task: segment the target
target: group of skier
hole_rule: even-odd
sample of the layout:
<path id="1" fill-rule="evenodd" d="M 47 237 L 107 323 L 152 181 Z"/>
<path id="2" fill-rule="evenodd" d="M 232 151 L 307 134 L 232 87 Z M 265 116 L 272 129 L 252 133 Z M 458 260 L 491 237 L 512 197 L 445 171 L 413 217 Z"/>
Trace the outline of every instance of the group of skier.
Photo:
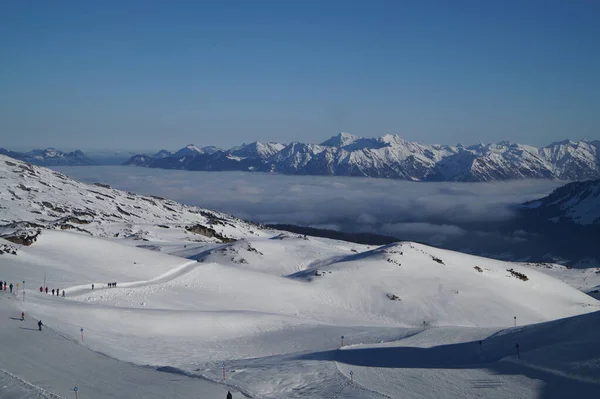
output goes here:
<path id="1" fill-rule="evenodd" d="M 60 290 L 58 289 L 52 289 L 51 292 L 53 296 L 56 294 L 56 296 L 60 296 Z M 49 290 L 48 286 L 47 288 L 46 286 L 44 290 L 44 287 L 42 286 L 41 285 L 39 289 L 40 293 L 43 293 L 45 289 L 46 294 L 48 294 Z M 65 290 L 63 290 L 62 293 L 62 297 L 65 297 Z"/>
<path id="2" fill-rule="evenodd" d="M 11 282 L 8 286 L 6 281 L 0 281 L 0 291 L 2 290 L 7 291 L 7 286 L 12 294 L 13 285 Z M 60 294 L 60 289 L 53 289 L 51 290 L 53 297 L 54 295 L 59 296 Z M 40 286 L 40 293 L 44 292 L 48 293 L 49 291 L 48 287 L 44 287 Z M 41 319 L 37 323 L 39 331 L 42 331 L 43 323 Z M 116 287 L 117 283 L 113 282 L 114 283 L 107 283 L 108 287 Z M 226 399 L 232 399 L 232 395 L 229 390 L 227 393 Z M 22 311 L 20 320 L 23 321 L 25 320 L 25 313 Z M 62 297 L 65 297 L 65 289 L 62 292 Z M 92 284 L 92 289 L 94 289 L 94 284 Z"/>
<path id="3" fill-rule="evenodd" d="M 12 283 L 8 283 L 5 281 L 1 281 L 0 279 L 0 290 L 7 291 L 7 287 L 9 290 L 11 294 L 13 291 L 13 287 L 14 287 Z"/>
<path id="4" fill-rule="evenodd" d="M 108 284 L 107 282 L 107 287 L 112 288 L 116 287 L 117 283 L 115 282 L 109 282 Z M 94 284 L 91 284 L 91 289 L 94 290 L 95 286 Z"/>

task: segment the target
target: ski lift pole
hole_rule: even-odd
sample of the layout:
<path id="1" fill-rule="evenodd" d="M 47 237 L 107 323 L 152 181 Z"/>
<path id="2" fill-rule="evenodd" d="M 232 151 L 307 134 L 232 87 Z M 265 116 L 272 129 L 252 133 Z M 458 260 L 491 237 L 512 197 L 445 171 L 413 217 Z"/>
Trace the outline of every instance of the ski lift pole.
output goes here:
<path id="1" fill-rule="evenodd" d="M 80 328 L 81 338 L 82 343 L 84 339 L 83 334 L 84 329 L 82 328 Z"/>
<path id="2" fill-rule="evenodd" d="M 344 345 L 344 335 L 342 335 L 341 338 L 341 347 L 345 346 Z"/>
<path id="3" fill-rule="evenodd" d="M 75 394 L 75 399 L 78 399 L 78 388 L 76 385 L 73 389 L 73 390 Z"/>
<path id="4" fill-rule="evenodd" d="M 350 375 L 350 380 L 351 378 L 350 384 L 353 384 L 353 373 L 352 369 L 349 373 Z"/>
<path id="5" fill-rule="evenodd" d="M 23 290 L 22 288 L 23 292 L 23 302 L 25 302 L 25 281 L 23 281 Z"/>
<path id="6" fill-rule="evenodd" d="M 226 373 L 225 366 L 225 362 L 222 362 L 222 373 L 223 379 L 225 382 L 226 378 Z"/>

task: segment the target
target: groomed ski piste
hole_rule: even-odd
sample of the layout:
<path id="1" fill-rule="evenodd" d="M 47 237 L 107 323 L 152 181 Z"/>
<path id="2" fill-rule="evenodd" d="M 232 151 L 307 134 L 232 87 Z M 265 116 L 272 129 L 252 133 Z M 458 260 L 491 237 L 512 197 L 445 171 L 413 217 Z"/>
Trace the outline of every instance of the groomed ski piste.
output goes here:
<path id="1" fill-rule="evenodd" d="M 10 239 L 21 229 L 41 229 L 31 246 L 0 239 L 0 247 L 11 250 L 0 255 L 0 278 L 16 286 L 0 293 L 0 398 L 72 398 L 77 385 L 79 398 L 225 398 L 228 389 L 235 398 L 542 398 L 593 397 L 600 391 L 600 302 L 545 272 L 543 268 L 493 260 L 408 242 L 376 247 L 267 230 L 225 215 L 122 192 L 105 187 L 83 185 L 53 172 L 4 157 L 0 158 L 0 214 L 2 235 Z M 50 289 L 65 290 L 65 297 L 39 292 L 44 283 Z M 38 319 L 44 323 L 43 331 L 37 329 Z M 189 228 L 198 225 L 211 228 L 207 230 Z"/>

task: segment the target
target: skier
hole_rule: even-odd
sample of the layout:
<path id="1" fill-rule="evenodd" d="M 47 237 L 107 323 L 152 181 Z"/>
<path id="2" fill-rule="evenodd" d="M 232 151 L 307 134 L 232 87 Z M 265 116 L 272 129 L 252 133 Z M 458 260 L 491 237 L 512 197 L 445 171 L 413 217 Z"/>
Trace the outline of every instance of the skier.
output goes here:
<path id="1" fill-rule="evenodd" d="M 45 290 L 46 294 L 48 294 L 48 287 L 46 287 Z"/>
<path id="2" fill-rule="evenodd" d="M 92 290 L 94 290 L 94 284 L 91 285 Z"/>
<path id="3" fill-rule="evenodd" d="M 13 285 L 11 282 L 9 286 L 10 290 L 10 292 L 11 294 L 13 289 Z"/>
<path id="4" fill-rule="evenodd" d="M 51 290 L 53 297 L 55 293 L 55 289 L 52 289 L 53 290 Z"/>
<path id="5" fill-rule="evenodd" d="M 64 299 L 65 295 L 65 290 L 63 290 L 62 292 L 62 296 Z"/>
<path id="6" fill-rule="evenodd" d="M 42 292 L 43 294 L 43 286 L 40 286 L 39 290 L 41 294 Z"/>
<path id="7" fill-rule="evenodd" d="M 232 399 L 232 395 L 230 391 L 228 391 L 226 398 L 227 399 Z"/>
<path id="8" fill-rule="evenodd" d="M 25 315 L 23 311 L 21 314 L 21 321 L 24 321 Z"/>
<path id="9" fill-rule="evenodd" d="M 38 324 L 39 331 L 42 331 L 42 328 L 43 324 L 41 320 L 39 320 L 37 324 Z"/>

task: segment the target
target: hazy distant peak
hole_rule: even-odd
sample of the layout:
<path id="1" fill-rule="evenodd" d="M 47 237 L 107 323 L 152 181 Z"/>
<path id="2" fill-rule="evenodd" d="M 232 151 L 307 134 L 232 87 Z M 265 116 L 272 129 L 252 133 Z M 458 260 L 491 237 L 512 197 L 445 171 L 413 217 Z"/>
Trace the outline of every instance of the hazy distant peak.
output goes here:
<path id="1" fill-rule="evenodd" d="M 321 143 L 320 145 L 324 146 L 335 147 L 343 147 L 351 144 L 362 138 L 345 132 L 340 132 L 340 133 Z"/>

